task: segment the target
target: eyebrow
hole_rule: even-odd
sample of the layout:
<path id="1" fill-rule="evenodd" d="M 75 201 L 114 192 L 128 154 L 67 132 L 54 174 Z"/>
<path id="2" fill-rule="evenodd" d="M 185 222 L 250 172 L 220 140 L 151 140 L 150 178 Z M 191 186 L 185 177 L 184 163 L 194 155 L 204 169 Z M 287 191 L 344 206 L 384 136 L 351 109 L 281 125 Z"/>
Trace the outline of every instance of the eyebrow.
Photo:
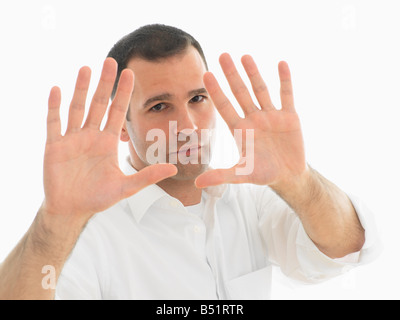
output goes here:
<path id="1" fill-rule="evenodd" d="M 169 100 L 173 98 L 175 96 L 169 93 L 163 93 L 158 95 L 157 95 L 150 98 L 146 100 L 147 101 L 143 104 L 143 108 L 146 108 L 158 101 Z M 204 94 L 208 94 L 207 90 L 204 88 L 201 88 L 197 89 L 189 91 L 187 97 L 190 98 L 194 96 Z"/>
<path id="2" fill-rule="evenodd" d="M 156 96 L 150 97 L 152 98 L 147 99 L 143 106 L 143 108 L 147 108 L 148 107 L 154 103 L 158 101 L 166 100 L 171 99 L 173 95 L 172 95 L 168 93 L 164 93 Z"/>

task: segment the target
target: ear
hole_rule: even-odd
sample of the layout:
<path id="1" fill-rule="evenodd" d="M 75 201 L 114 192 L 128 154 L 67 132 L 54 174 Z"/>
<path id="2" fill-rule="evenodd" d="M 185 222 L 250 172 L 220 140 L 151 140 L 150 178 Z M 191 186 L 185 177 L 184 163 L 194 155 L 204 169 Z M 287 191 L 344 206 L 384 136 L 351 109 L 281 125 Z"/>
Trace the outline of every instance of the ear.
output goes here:
<path id="1" fill-rule="evenodd" d="M 125 119 L 123 126 L 121 130 L 120 139 L 121 141 L 126 142 L 130 141 L 130 139 L 127 129 L 127 123 Z"/>

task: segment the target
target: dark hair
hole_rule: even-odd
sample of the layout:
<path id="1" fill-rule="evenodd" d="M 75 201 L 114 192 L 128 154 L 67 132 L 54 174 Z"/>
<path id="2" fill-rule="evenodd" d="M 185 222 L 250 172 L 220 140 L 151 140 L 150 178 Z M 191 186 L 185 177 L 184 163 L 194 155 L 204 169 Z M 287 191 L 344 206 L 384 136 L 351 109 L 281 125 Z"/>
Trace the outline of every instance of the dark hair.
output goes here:
<path id="1" fill-rule="evenodd" d="M 204 62 L 207 70 L 208 68 L 207 63 L 202 49 L 198 41 L 189 34 L 175 27 L 159 24 L 153 24 L 144 26 L 125 36 L 114 45 L 108 55 L 116 60 L 118 64 L 118 71 L 111 97 L 114 98 L 121 73 L 127 66 L 128 62 L 133 58 L 137 57 L 149 61 L 158 61 L 184 52 L 189 46 L 193 46 L 198 51 Z"/>

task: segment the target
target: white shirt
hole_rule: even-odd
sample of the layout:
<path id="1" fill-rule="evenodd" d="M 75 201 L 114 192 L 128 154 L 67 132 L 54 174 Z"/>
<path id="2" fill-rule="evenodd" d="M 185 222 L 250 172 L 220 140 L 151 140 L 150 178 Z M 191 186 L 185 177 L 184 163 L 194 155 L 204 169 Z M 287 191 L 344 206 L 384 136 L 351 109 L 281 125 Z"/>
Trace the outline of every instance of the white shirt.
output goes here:
<path id="1" fill-rule="evenodd" d="M 307 235 L 297 215 L 270 188 L 252 185 L 226 185 L 208 188 L 203 191 L 201 204 L 185 208 L 180 201 L 170 196 L 156 185 L 152 185 L 105 211 L 97 214 L 90 220 L 80 236 L 60 275 L 56 290 L 57 299 L 261 299 L 268 299 L 270 295 L 272 265 L 278 265 L 288 277 L 312 283 L 328 279 L 343 273 L 355 266 L 373 260 L 380 251 L 380 244 L 371 213 L 357 198 L 350 197 L 366 233 L 366 241 L 361 251 L 341 259 L 331 259 L 319 251 Z M 125 174 L 132 174 L 136 172 L 127 162 Z"/>

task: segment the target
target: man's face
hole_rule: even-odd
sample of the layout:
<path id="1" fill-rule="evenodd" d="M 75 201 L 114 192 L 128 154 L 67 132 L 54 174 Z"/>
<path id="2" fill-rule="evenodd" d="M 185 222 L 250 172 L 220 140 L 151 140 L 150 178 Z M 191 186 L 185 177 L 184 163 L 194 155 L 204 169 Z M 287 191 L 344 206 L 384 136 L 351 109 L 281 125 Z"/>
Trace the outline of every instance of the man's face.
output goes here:
<path id="1" fill-rule="evenodd" d="M 134 71 L 135 79 L 134 89 L 130 105 L 129 118 L 121 136 L 124 141 L 128 140 L 127 134 L 129 134 L 131 159 L 133 166 L 139 170 L 151 164 L 155 163 L 154 158 L 160 159 L 164 158 L 166 162 L 176 164 L 179 173 L 173 179 L 187 180 L 195 178 L 207 169 L 209 160 L 210 142 L 210 134 L 215 126 L 215 108 L 205 88 L 203 81 L 203 75 L 207 71 L 203 61 L 196 48 L 190 47 L 184 53 L 156 62 L 151 62 L 138 58 L 134 58 L 128 63 L 128 67 Z M 165 137 L 164 142 L 161 136 Z"/>

